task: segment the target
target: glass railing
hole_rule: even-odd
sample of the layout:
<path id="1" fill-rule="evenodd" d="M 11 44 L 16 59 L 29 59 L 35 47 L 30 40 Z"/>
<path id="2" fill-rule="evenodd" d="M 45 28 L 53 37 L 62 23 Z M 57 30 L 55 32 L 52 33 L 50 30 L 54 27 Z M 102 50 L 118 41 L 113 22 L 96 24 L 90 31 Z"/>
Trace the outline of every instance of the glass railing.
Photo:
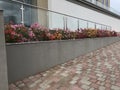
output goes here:
<path id="1" fill-rule="evenodd" d="M 76 30 L 85 28 L 89 28 L 104 29 L 110 30 L 112 29 L 111 26 L 109 26 L 95 22 L 94 22 L 80 18 L 72 16 L 57 12 L 41 8 L 30 4 L 17 1 L 13 0 L 15 1 L 5 0 L 1 0 L 0 3 L 0 8 L 4 10 L 4 15 L 5 23 L 9 23 L 11 22 L 15 24 L 24 24 L 24 25 L 29 27 L 30 25 L 34 23 L 38 23 L 42 25 L 51 29 L 56 28 L 67 29 L 72 30 Z"/>
<path id="2" fill-rule="evenodd" d="M 93 4 L 105 9 L 111 12 L 120 16 L 120 12 L 119 12 L 111 7 L 109 6 L 107 6 L 98 1 L 94 0 L 85 0 Z"/>

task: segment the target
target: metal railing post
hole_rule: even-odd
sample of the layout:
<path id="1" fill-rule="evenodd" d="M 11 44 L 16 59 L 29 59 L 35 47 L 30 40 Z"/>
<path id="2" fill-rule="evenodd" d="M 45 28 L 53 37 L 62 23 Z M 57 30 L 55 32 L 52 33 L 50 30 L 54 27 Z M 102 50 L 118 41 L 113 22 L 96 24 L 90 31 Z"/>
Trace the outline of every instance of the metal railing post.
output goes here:
<path id="1" fill-rule="evenodd" d="M 102 29 L 102 24 L 101 26 L 101 31 Z"/>
<path id="2" fill-rule="evenodd" d="M 110 30 L 112 30 L 112 27 L 110 25 Z"/>
<path id="3" fill-rule="evenodd" d="M 105 26 L 106 28 L 107 31 L 107 26 Z"/>
<path id="4" fill-rule="evenodd" d="M 95 30 L 96 28 L 96 22 L 95 24 Z"/>
<path id="5" fill-rule="evenodd" d="M 68 20 L 66 16 L 66 30 L 68 30 Z"/>
<path id="6" fill-rule="evenodd" d="M 87 20 L 87 30 L 89 27 L 88 21 Z"/>
<path id="7" fill-rule="evenodd" d="M 63 16 L 63 29 L 66 30 L 66 23 L 65 16 Z"/>
<path id="8" fill-rule="evenodd" d="M 80 29 L 79 25 L 80 23 L 79 22 L 79 18 L 77 22 L 78 24 L 78 31 Z"/>
<path id="9" fill-rule="evenodd" d="M 21 8 L 21 22 L 24 26 L 24 7 L 22 3 L 20 10 Z"/>

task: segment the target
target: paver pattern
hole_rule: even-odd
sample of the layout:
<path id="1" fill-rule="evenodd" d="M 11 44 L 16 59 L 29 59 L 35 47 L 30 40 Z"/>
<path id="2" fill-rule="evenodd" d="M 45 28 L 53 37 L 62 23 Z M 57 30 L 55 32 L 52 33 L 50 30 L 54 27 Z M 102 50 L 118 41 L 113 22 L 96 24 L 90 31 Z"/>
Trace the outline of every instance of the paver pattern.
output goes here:
<path id="1" fill-rule="evenodd" d="M 65 63 L 49 69 L 50 70 L 44 71 L 46 72 L 39 73 L 33 76 L 31 76 L 20 81 L 15 82 L 17 83 L 11 84 L 9 86 L 9 90 L 120 90 L 120 42 L 118 42 L 111 45 L 100 49 L 92 52 L 69 61 Z"/>

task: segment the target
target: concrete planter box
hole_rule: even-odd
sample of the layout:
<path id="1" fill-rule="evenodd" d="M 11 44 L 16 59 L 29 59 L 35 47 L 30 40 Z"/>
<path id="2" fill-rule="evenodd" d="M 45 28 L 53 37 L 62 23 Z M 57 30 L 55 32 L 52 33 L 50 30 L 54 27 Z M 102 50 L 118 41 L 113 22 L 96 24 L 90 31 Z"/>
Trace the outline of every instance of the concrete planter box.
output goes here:
<path id="1" fill-rule="evenodd" d="M 12 44 L 7 44 L 7 48 L 8 68 L 8 72 L 9 82 L 13 82 L 17 80 L 23 79 L 23 78 L 37 73 L 48 69 L 51 67 L 58 65 L 56 64 L 61 64 L 67 61 L 75 58 L 79 56 L 92 51 L 108 45 L 118 41 L 120 40 L 119 37 L 107 37 L 105 38 L 95 38 L 89 39 L 89 38 L 77 40 L 70 40 L 52 41 L 44 41 L 28 43 Z"/>

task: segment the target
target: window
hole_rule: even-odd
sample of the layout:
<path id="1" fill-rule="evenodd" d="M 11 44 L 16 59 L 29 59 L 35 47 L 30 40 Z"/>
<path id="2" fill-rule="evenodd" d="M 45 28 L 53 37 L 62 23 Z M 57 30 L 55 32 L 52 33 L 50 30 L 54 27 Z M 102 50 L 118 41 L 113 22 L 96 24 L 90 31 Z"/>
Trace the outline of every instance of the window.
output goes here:
<path id="1" fill-rule="evenodd" d="M 104 4 L 104 0 L 96 0 L 96 1 L 101 3 Z"/>
<path id="2" fill-rule="evenodd" d="M 21 9 L 20 9 L 22 4 L 12 2 L 9 0 L 4 0 L 6 1 L 2 0 L 4 1 L 0 1 L 0 8 L 4 10 L 4 17 L 5 23 L 13 22 L 13 23 L 17 24 L 21 23 L 21 17 L 22 13 L 21 15 Z M 37 23 L 37 16 L 38 18 L 37 11 L 37 10 L 31 7 L 25 6 L 24 4 L 24 21 L 25 25 L 29 26 L 30 25 L 36 21 Z M 32 3 L 34 1 L 35 3 L 36 0 L 24 0 L 28 3 Z M 22 0 L 18 0 L 20 1 Z"/>
<path id="3" fill-rule="evenodd" d="M 106 6 L 109 6 L 109 2 L 110 1 L 106 0 Z"/>
<path id="4" fill-rule="evenodd" d="M 104 4 L 104 0 L 102 0 L 102 4 Z"/>

